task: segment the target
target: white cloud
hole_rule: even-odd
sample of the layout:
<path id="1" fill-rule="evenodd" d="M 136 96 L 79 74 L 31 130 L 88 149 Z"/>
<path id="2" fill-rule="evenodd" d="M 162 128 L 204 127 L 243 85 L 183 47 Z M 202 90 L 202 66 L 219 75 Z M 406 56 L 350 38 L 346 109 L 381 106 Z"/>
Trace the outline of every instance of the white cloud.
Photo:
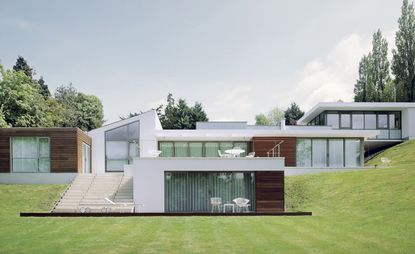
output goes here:
<path id="1" fill-rule="evenodd" d="M 334 47 L 330 50 L 326 56 L 315 59 L 306 64 L 297 76 L 294 87 L 291 92 L 293 101 L 299 102 L 303 109 L 309 109 L 318 102 L 327 101 L 336 101 L 340 99 L 344 101 L 351 101 L 353 98 L 353 91 L 354 83 L 357 77 L 358 65 L 360 58 L 370 50 L 371 44 L 371 38 L 363 38 L 357 34 L 351 34 L 343 39 Z"/>

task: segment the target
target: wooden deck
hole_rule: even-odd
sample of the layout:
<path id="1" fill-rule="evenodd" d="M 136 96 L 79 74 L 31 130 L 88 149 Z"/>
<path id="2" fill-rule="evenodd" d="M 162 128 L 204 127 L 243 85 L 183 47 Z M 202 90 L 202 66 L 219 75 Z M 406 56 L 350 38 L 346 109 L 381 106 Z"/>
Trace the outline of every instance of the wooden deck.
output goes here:
<path id="1" fill-rule="evenodd" d="M 312 212 L 283 212 L 263 213 L 259 212 L 243 213 L 118 213 L 114 212 L 110 213 L 53 213 L 47 213 L 21 212 L 19 217 L 146 217 L 169 216 L 312 216 Z"/>

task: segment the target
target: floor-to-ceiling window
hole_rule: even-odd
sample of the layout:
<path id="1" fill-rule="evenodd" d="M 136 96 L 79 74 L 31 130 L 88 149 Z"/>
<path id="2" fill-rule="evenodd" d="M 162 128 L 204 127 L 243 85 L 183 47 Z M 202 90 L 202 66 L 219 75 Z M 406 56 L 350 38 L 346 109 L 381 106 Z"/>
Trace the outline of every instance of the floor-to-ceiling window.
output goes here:
<path id="1" fill-rule="evenodd" d="M 139 120 L 126 125 L 115 128 L 111 130 L 106 131 L 105 136 L 106 171 L 111 172 L 123 171 L 123 166 L 131 163 L 133 158 L 139 156 Z"/>
<path id="2" fill-rule="evenodd" d="M 50 139 L 47 137 L 11 137 L 12 153 L 12 172 L 50 172 Z"/>
<path id="3" fill-rule="evenodd" d="M 234 198 L 246 198 L 250 200 L 251 210 L 255 210 L 255 172 L 165 172 L 165 208 L 166 212 L 207 212 L 212 210 L 210 199 L 214 197 L 218 197 L 222 199 L 222 204 L 232 204 Z"/>
<path id="4" fill-rule="evenodd" d="M 181 141 L 159 141 L 159 149 L 161 152 L 160 156 L 163 157 L 219 157 L 219 152 L 220 150 L 223 154 L 226 150 L 238 147 L 246 151 L 240 155 L 241 157 L 246 156 L 249 152 L 250 147 L 249 142 L 239 141 L 222 141 L 218 142 L 212 141 L 191 141 L 187 142 Z"/>
<path id="5" fill-rule="evenodd" d="M 296 166 L 299 167 L 361 167 L 361 158 L 360 158 L 362 151 L 360 139 L 348 138 L 330 138 L 326 139 L 322 138 L 297 138 L 296 147 Z"/>
<path id="6" fill-rule="evenodd" d="M 301 139 L 297 139 L 296 144 L 297 149 L 296 152 L 297 160 L 296 158 L 297 163 L 297 167 L 311 167 L 312 165 L 311 151 L 312 147 L 311 146 L 312 142 L 311 139 L 307 139 L 303 138 Z"/>

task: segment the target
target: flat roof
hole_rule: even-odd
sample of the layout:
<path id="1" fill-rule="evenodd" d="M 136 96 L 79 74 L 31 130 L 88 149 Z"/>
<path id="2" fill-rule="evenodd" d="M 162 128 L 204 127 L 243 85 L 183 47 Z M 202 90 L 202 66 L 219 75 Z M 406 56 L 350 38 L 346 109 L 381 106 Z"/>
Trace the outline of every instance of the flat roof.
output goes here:
<path id="1" fill-rule="evenodd" d="M 316 104 L 313 108 L 306 112 L 302 118 L 298 120 L 298 124 L 305 124 L 312 120 L 318 115 L 324 111 L 331 110 L 338 110 L 351 111 L 355 110 L 376 111 L 385 111 L 400 110 L 410 108 L 415 108 L 415 103 L 409 102 L 323 102 Z"/>

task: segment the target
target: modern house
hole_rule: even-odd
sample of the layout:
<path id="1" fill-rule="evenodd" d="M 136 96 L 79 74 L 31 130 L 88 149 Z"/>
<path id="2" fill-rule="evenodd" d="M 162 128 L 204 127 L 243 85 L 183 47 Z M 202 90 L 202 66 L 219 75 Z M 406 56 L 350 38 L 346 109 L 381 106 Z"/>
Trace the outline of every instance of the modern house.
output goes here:
<path id="1" fill-rule="evenodd" d="M 44 178 L 55 172 L 90 173 L 98 175 L 116 175 L 120 174 L 133 178 L 133 200 L 141 212 L 209 212 L 215 208 L 214 198 L 219 198 L 222 209 L 234 209 L 232 200 L 239 197 L 249 200 L 249 210 L 259 212 L 275 212 L 284 211 L 284 170 L 292 168 L 309 168 L 314 169 L 329 168 L 359 168 L 363 166 L 365 157 L 381 149 L 415 137 L 415 103 L 339 103 L 319 103 L 300 119 L 297 126 L 286 126 L 283 120 L 279 126 L 253 126 L 243 122 L 198 122 L 195 130 L 164 130 L 154 110 L 92 130 L 86 134 L 79 130 L 62 128 L 57 129 L 11 128 L 0 130 L 0 171 L 4 173 L 0 175 L 0 182 L 12 181 L 16 178 L 23 179 L 25 174 L 50 173 L 40 174 Z"/>

